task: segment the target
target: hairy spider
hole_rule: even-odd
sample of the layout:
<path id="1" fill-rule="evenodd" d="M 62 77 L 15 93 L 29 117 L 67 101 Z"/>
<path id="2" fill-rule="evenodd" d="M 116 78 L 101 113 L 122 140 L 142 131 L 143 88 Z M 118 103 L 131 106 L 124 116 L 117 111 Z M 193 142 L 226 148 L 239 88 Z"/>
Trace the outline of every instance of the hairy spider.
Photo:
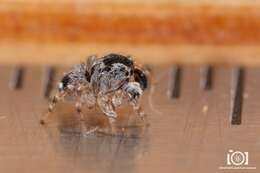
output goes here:
<path id="1" fill-rule="evenodd" d="M 65 101 L 69 99 L 75 101 L 75 106 L 80 119 L 82 128 L 86 129 L 82 112 L 82 106 L 86 105 L 89 108 L 93 107 L 97 105 L 108 118 L 111 126 L 112 132 L 116 129 L 114 124 L 117 117 L 116 108 L 122 104 L 123 99 L 126 99 L 130 105 L 132 105 L 134 111 L 145 121 L 145 115 L 139 103 L 139 99 L 143 92 L 148 86 L 147 71 L 144 70 L 136 66 L 133 60 L 129 57 L 117 54 L 109 54 L 103 57 L 99 58 L 95 56 L 90 56 L 87 60 L 87 62 L 77 65 L 70 71 L 64 75 L 58 85 L 58 91 L 51 101 L 48 108 L 48 113 L 41 120 L 41 124 L 45 124 L 50 114 L 53 110 L 56 104 L 60 101 Z"/>

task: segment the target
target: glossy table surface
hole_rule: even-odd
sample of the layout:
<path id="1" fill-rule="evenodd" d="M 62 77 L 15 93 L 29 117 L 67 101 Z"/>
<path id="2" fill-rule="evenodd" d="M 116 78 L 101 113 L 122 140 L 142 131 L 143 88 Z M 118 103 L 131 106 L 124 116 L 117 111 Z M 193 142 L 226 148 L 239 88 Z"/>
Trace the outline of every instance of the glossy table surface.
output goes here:
<path id="1" fill-rule="evenodd" d="M 14 68 L 7 66 L 0 66 L 0 86 L 1 90 L 0 105 L 0 172 L 13 173 L 18 172 L 79 173 L 83 172 L 94 173 L 108 172 L 119 173 L 160 172 L 165 173 L 180 172 L 199 172 L 241 172 L 241 170 L 220 170 L 219 166 L 226 166 L 226 159 L 229 149 L 237 150 L 249 153 L 249 166 L 256 166 L 256 170 L 248 170 L 248 172 L 258 172 L 260 160 L 260 94 L 259 90 L 260 86 L 260 68 L 250 68 L 246 69 L 245 87 L 243 97 L 242 121 L 240 125 L 230 125 L 231 83 L 231 69 L 227 67 L 214 67 L 212 88 L 206 91 L 200 88 L 200 66 L 183 66 L 182 71 L 180 89 L 180 97 L 176 99 L 170 98 L 167 94 L 171 77 L 171 67 L 152 67 L 154 80 L 152 86 L 144 95 L 142 101 L 144 109 L 148 116 L 150 127 L 142 127 L 136 126 L 140 121 L 127 106 L 120 109 L 119 114 L 118 125 L 125 127 L 125 131 L 120 131 L 114 136 L 102 133 L 96 133 L 85 137 L 80 135 L 76 116 L 76 112 L 70 103 L 59 104 L 47 126 L 42 126 L 38 123 L 40 118 L 46 111 L 48 101 L 42 97 L 43 82 L 42 84 L 43 68 L 39 66 L 26 67 L 23 76 L 22 87 L 18 89 L 10 89 L 9 84 Z M 86 117 L 86 123 L 101 124 L 106 124 L 105 118 L 98 109 L 91 110 L 83 109 Z M 57 68 L 56 81 L 61 75 L 65 68 Z"/>

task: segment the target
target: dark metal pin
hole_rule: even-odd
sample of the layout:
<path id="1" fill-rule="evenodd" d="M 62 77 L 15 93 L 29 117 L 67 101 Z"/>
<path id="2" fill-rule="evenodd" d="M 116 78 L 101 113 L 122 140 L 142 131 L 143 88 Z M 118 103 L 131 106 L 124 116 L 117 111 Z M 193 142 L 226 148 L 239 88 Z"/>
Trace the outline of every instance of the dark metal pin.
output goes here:
<path id="1" fill-rule="evenodd" d="M 200 87 L 204 90 L 208 90 L 212 88 L 213 68 L 213 67 L 209 65 L 204 65 L 206 66 L 202 66 L 200 69 Z"/>
<path id="2" fill-rule="evenodd" d="M 15 66 L 11 75 L 10 81 L 9 83 L 9 87 L 12 89 L 21 89 L 23 85 L 24 71 L 25 71 L 23 66 L 19 65 L 18 65 L 16 66 Z"/>
<path id="3" fill-rule="evenodd" d="M 53 66 L 46 66 L 44 69 L 43 75 L 42 88 L 42 95 L 44 98 L 48 98 L 53 87 L 53 83 L 55 74 L 55 70 Z"/>
<path id="4" fill-rule="evenodd" d="M 232 69 L 232 77 L 231 96 L 231 114 L 230 116 L 232 125 L 237 125 L 241 124 L 241 118 L 243 102 L 243 98 L 244 82 L 244 78 L 245 74 L 244 69 L 241 67 L 234 67 L 236 68 Z"/>
<path id="5" fill-rule="evenodd" d="M 175 65 L 172 67 L 171 76 L 169 91 L 169 96 L 172 98 L 179 98 L 180 94 L 181 80 L 181 71 L 182 71 L 180 66 L 179 65 Z"/>

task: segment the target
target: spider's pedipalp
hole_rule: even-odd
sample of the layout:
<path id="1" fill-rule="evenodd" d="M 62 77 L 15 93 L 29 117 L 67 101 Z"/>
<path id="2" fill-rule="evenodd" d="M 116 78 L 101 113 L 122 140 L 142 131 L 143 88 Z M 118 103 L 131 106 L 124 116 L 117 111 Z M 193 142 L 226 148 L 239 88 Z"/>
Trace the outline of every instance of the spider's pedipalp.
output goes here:
<path id="1" fill-rule="evenodd" d="M 129 96 L 130 100 L 136 100 L 142 95 L 143 91 L 139 83 L 137 82 L 130 82 L 126 84 L 123 88 L 123 89 L 127 94 Z"/>
<path id="2" fill-rule="evenodd" d="M 143 90 L 140 84 L 141 83 L 135 82 L 128 82 L 123 88 L 123 89 L 126 93 L 126 94 L 129 98 L 129 102 L 131 106 L 132 104 L 133 109 L 137 115 L 141 118 L 144 123 L 146 124 L 145 119 L 145 114 L 139 102 L 139 99 L 142 94 L 143 94 Z"/>

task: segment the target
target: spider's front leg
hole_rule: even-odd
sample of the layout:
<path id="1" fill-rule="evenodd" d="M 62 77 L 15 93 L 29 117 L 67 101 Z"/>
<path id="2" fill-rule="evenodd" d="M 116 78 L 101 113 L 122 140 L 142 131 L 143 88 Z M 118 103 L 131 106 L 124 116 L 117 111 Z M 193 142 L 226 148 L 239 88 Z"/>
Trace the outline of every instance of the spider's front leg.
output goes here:
<path id="1" fill-rule="evenodd" d="M 130 99 L 129 101 L 130 105 L 132 105 L 134 112 L 141 118 L 142 122 L 142 126 L 149 126 L 149 122 L 147 120 L 145 112 L 144 112 L 142 107 L 140 103 L 139 104 L 139 100 Z"/>
<path id="2" fill-rule="evenodd" d="M 143 122 L 146 122 L 146 116 L 144 112 L 140 103 L 139 104 L 139 100 L 131 100 L 128 102 L 132 105 L 133 109 L 138 116 L 140 117 Z"/>
<path id="3" fill-rule="evenodd" d="M 115 108 L 112 102 L 112 98 L 108 95 L 99 94 L 97 100 L 97 102 L 100 108 L 104 114 L 108 117 L 112 133 L 114 134 L 116 131 L 116 127 L 115 122 L 117 117 L 117 113 L 115 112 Z"/>
<path id="4" fill-rule="evenodd" d="M 45 125 L 43 124 L 47 124 L 48 119 L 51 114 L 53 111 L 56 105 L 59 101 L 63 100 L 64 96 L 66 95 L 64 91 L 61 92 L 60 90 L 56 95 L 54 95 L 49 104 L 47 113 L 41 118 L 40 123 L 40 124 Z"/>
<path id="5" fill-rule="evenodd" d="M 79 116 L 81 131 L 84 136 L 88 135 L 98 130 L 100 128 L 96 127 L 92 128 L 93 129 L 88 129 L 86 125 L 84 113 L 83 115 L 82 111 L 82 106 L 85 105 L 90 109 L 94 107 L 96 100 L 96 99 L 93 94 L 90 87 L 87 85 L 80 85 L 77 89 L 76 103 L 75 106 L 77 112 Z"/>

